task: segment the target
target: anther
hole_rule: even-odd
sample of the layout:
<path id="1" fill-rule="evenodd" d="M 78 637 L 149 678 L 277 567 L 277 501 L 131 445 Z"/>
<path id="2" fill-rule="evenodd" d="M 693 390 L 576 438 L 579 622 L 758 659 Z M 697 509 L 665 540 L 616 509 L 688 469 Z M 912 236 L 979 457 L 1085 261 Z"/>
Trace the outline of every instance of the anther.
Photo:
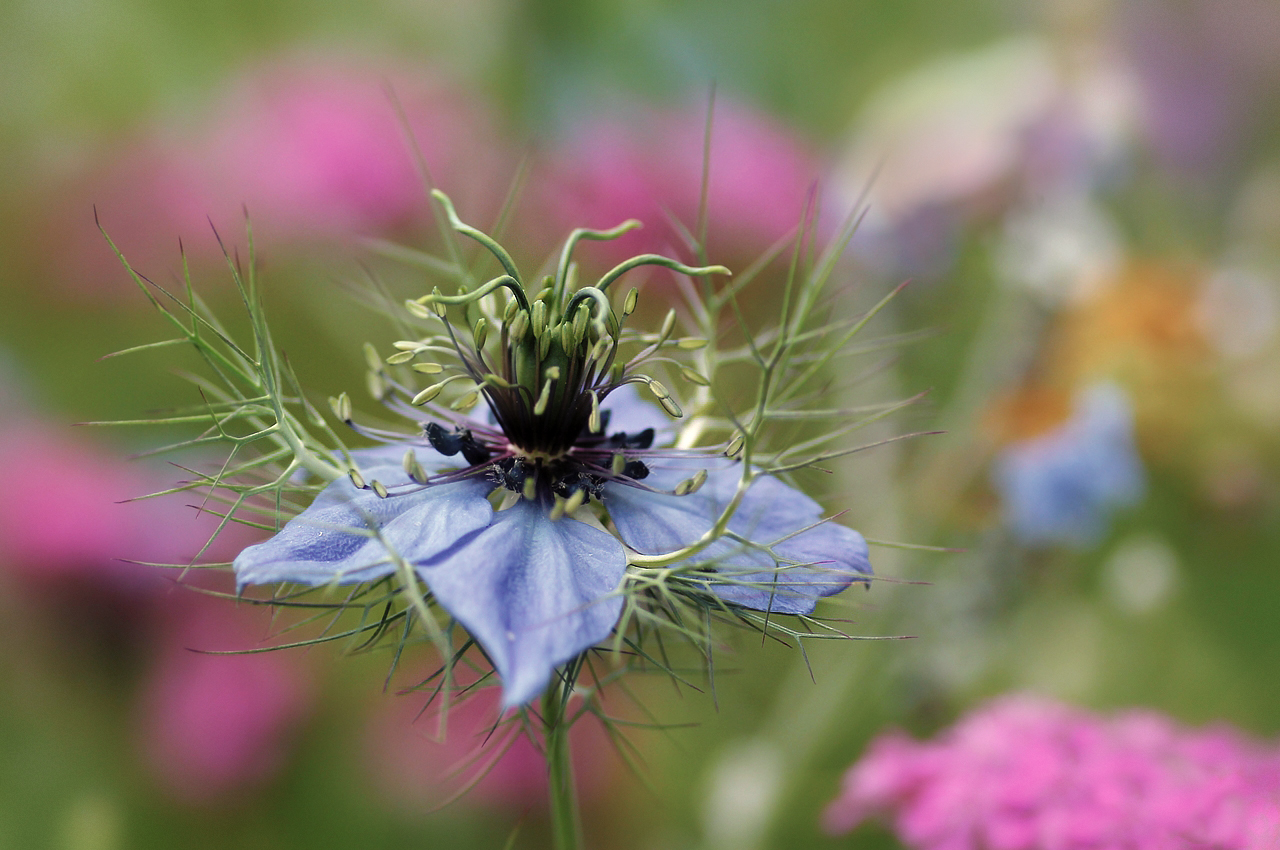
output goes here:
<path id="1" fill-rule="evenodd" d="M 707 471 L 701 468 L 694 476 L 679 483 L 674 490 L 675 495 L 682 496 L 696 493 L 703 485 L 707 478 Z"/>
<path id="2" fill-rule="evenodd" d="M 378 372 L 370 371 L 366 373 L 366 386 L 369 393 L 375 400 L 382 401 L 387 396 L 387 388 L 386 384 L 381 376 Z"/>
<path id="3" fill-rule="evenodd" d="M 383 362 L 376 349 L 371 343 L 365 342 L 362 348 L 369 370 L 376 372 L 380 371 L 383 367 Z"/>
<path id="4" fill-rule="evenodd" d="M 745 435 L 739 431 L 731 440 L 723 453 L 727 457 L 735 457 L 741 452 L 745 442 Z"/>
<path id="5" fill-rule="evenodd" d="M 385 362 L 389 365 L 398 365 L 406 363 L 414 359 L 417 355 L 417 351 L 399 351 L 387 357 Z"/>
<path id="6" fill-rule="evenodd" d="M 342 392 L 336 397 L 330 397 L 329 402 L 332 410 L 339 420 L 345 423 L 351 423 L 352 419 L 352 404 L 346 392 Z"/>
<path id="7" fill-rule="evenodd" d="M 696 385 L 705 387 L 710 385 L 710 381 L 699 373 L 687 367 L 681 366 L 680 371 L 685 380 Z"/>
<path id="8" fill-rule="evenodd" d="M 488 326 L 487 318 L 482 317 L 477 320 L 473 329 L 473 340 L 476 349 L 482 349 L 487 338 Z"/>
<path id="9" fill-rule="evenodd" d="M 389 493 L 385 485 L 376 479 L 371 482 L 370 487 L 380 499 L 388 499 Z"/>
<path id="10" fill-rule="evenodd" d="M 431 362 L 424 363 L 416 363 L 411 366 L 412 370 L 423 374 L 438 374 L 442 372 L 444 368 L 442 364 Z"/>
<path id="11" fill-rule="evenodd" d="M 587 497 L 587 492 L 583 489 L 579 488 L 574 490 L 563 503 L 565 513 L 571 514 L 581 506 Z"/>
<path id="12" fill-rule="evenodd" d="M 412 481 L 419 484 L 425 484 L 428 477 L 417 458 L 416 453 L 413 449 L 407 449 L 402 460 L 402 466 L 405 472 Z"/>
<path id="13" fill-rule="evenodd" d="M 635 310 L 637 306 L 639 293 L 637 288 L 633 287 L 625 297 L 623 309 L 623 316 L 624 318 L 632 314 Z"/>
<path id="14" fill-rule="evenodd" d="M 610 466 L 612 474 L 618 476 L 623 474 L 628 463 L 626 457 L 620 452 L 612 454 Z"/>
<path id="15" fill-rule="evenodd" d="M 416 405 L 421 405 L 431 401 L 439 395 L 447 382 L 447 380 L 429 386 L 417 393 L 411 400 L 411 404 Z"/>
<path id="16" fill-rule="evenodd" d="M 537 491 L 537 482 L 536 473 L 526 476 L 522 484 L 522 495 L 525 500 L 532 501 L 535 499 Z"/>
<path id="17" fill-rule="evenodd" d="M 600 433 L 602 429 L 598 395 L 596 390 L 590 391 L 591 405 L 591 411 L 588 422 L 591 433 Z"/>
<path id="18" fill-rule="evenodd" d="M 365 480 L 357 468 L 352 468 L 349 472 L 349 477 L 353 486 L 358 489 L 362 490 L 367 489 L 367 486 Z"/>

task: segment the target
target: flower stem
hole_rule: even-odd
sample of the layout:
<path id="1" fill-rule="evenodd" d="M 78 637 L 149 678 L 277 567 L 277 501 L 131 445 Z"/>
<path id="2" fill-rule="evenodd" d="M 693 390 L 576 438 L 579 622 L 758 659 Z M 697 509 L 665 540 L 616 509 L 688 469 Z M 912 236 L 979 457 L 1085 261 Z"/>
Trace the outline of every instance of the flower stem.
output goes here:
<path id="1" fill-rule="evenodd" d="M 565 711 L 571 684 L 558 679 L 546 691 L 543 698 L 543 714 L 554 845 L 557 850 L 576 850 L 583 844 L 576 788 L 573 776 L 569 737 L 570 723 L 566 722 Z"/>

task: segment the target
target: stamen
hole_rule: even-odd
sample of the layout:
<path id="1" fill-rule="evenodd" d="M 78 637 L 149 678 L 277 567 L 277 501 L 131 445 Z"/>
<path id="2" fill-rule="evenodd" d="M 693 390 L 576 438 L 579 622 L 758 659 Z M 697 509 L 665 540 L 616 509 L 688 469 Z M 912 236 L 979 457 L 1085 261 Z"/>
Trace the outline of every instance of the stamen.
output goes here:
<path id="1" fill-rule="evenodd" d="M 630 316 L 635 310 L 637 306 L 639 293 L 638 289 L 633 287 L 625 297 L 622 314 L 624 318 Z"/>
<path id="2" fill-rule="evenodd" d="M 612 455 L 610 466 L 612 474 L 618 476 L 623 474 L 628 462 L 625 456 L 621 452 L 617 452 Z"/>
<path id="3" fill-rule="evenodd" d="M 477 350 L 482 349 L 487 338 L 488 328 L 488 322 L 484 317 L 480 317 L 477 321 L 473 329 L 473 337 L 474 345 Z"/>
<path id="4" fill-rule="evenodd" d="M 423 374 L 440 374 L 444 369 L 443 365 L 433 362 L 427 362 L 425 363 L 416 363 L 411 366 L 412 370 Z"/>
<path id="5" fill-rule="evenodd" d="M 382 370 L 384 364 L 375 347 L 370 342 L 365 342 L 362 347 L 368 369 L 374 372 L 378 372 Z"/>
<path id="6" fill-rule="evenodd" d="M 685 380 L 696 385 L 705 387 L 710 385 L 710 381 L 699 373 L 688 367 L 680 366 L 679 369 Z"/>
<path id="7" fill-rule="evenodd" d="M 407 449 L 402 460 L 402 467 L 410 479 L 414 482 L 419 484 L 423 484 L 427 483 L 428 477 L 417 458 L 416 453 L 413 449 Z"/>
<path id="8" fill-rule="evenodd" d="M 371 396 L 376 400 L 381 402 L 385 399 L 388 393 L 387 385 L 379 372 L 370 371 L 366 373 L 366 387 Z"/>
<path id="9" fill-rule="evenodd" d="M 371 484 L 371 488 L 378 497 L 382 499 L 388 498 L 389 493 L 385 485 L 380 481 L 375 479 Z"/>
<path id="10" fill-rule="evenodd" d="M 331 408 L 338 419 L 345 423 L 351 424 L 353 414 L 351 402 L 346 392 L 342 392 L 336 398 L 330 397 L 329 401 Z"/>
<path id="11" fill-rule="evenodd" d="M 354 487 L 361 490 L 368 489 L 365 480 L 357 468 L 352 468 L 349 472 L 350 480 Z"/>
<path id="12" fill-rule="evenodd" d="M 675 495 L 680 496 L 689 495 L 697 492 L 703 485 L 707 479 L 708 475 L 707 470 L 701 468 L 694 476 L 679 483 L 674 490 Z"/>
<path id="13" fill-rule="evenodd" d="M 600 433 L 602 429 L 598 394 L 594 389 L 589 392 L 591 400 L 591 411 L 588 422 L 588 426 L 591 433 Z"/>

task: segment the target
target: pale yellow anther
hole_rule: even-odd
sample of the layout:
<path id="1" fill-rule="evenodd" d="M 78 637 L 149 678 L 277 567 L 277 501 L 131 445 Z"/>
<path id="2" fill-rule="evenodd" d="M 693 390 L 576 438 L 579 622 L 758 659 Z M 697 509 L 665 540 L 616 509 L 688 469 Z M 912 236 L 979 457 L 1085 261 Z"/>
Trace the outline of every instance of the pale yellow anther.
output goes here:
<path id="1" fill-rule="evenodd" d="M 352 418 L 352 404 L 347 394 L 344 392 L 335 397 L 330 397 L 329 401 L 331 408 L 338 419 L 344 422 L 350 422 Z"/>
<path id="2" fill-rule="evenodd" d="M 417 458 L 415 451 L 412 449 L 407 449 L 402 460 L 402 467 L 411 480 L 417 483 L 426 483 L 428 477 Z"/>
<path id="3" fill-rule="evenodd" d="M 659 333 L 659 339 L 662 340 L 668 339 L 674 330 L 676 321 L 676 313 L 674 309 L 670 309 L 665 317 Z"/>
<path id="4" fill-rule="evenodd" d="M 577 489 L 571 493 L 569 497 L 564 500 L 564 513 L 571 514 L 577 510 L 584 503 L 586 496 L 586 492 L 582 489 Z"/>
<path id="5" fill-rule="evenodd" d="M 349 472 L 349 477 L 353 486 L 358 489 L 366 489 L 366 484 L 365 480 L 357 468 L 352 468 Z"/>
<path id="6" fill-rule="evenodd" d="M 488 320 L 481 316 L 477 321 L 473 329 L 473 338 L 474 344 L 477 349 L 483 348 L 485 342 L 487 338 L 488 328 Z"/>
<path id="7" fill-rule="evenodd" d="M 556 494 L 551 511 L 549 513 L 549 519 L 554 522 L 562 518 L 567 511 L 567 500 Z"/>
<path id="8" fill-rule="evenodd" d="M 416 394 L 411 400 L 411 404 L 416 405 L 421 405 L 431 401 L 440 394 L 447 382 L 443 381 L 436 384 L 430 385 Z"/>
<path id="9" fill-rule="evenodd" d="M 420 319 L 429 319 L 435 314 L 425 305 L 415 300 L 407 300 L 405 303 L 406 310 L 413 316 Z"/>
<path id="10" fill-rule="evenodd" d="M 745 442 L 745 436 L 740 432 L 733 437 L 724 451 L 724 455 L 731 458 L 737 456 L 741 451 Z"/>
<path id="11" fill-rule="evenodd" d="M 591 433 L 600 433 L 602 430 L 602 425 L 598 394 L 593 389 L 590 393 L 591 401 L 591 411 L 589 418 L 588 426 Z"/>
<path id="12" fill-rule="evenodd" d="M 392 343 L 393 347 L 402 351 L 410 351 L 417 352 L 423 350 L 427 347 L 422 342 L 409 340 L 400 340 Z"/>
<path id="13" fill-rule="evenodd" d="M 541 301 L 535 301 L 532 306 L 531 319 L 530 317 L 531 328 L 535 336 L 541 337 L 547 329 L 547 307 L 545 302 Z"/>
<path id="14" fill-rule="evenodd" d="M 707 479 L 707 470 L 701 468 L 694 476 L 679 483 L 674 490 L 675 495 L 682 496 L 696 493 L 703 485 Z"/>
<path id="15" fill-rule="evenodd" d="M 698 350 L 707 346 L 708 342 L 706 339 L 694 337 L 685 337 L 677 340 L 677 346 L 683 350 Z"/>
<path id="16" fill-rule="evenodd" d="M 417 352 L 413 351 L 400 351 L 386 358 L 387 365 L 398 365 L 406 363 L 412 360 L 416 357 Z"/>
<path id="17" fill-rule="evenodd" d="M 625 298 L 623 308 L 623 317 L 631 315 L 635 310 L 637 306 L 639 293 L 638 289 L 633 287 L 628 293 Z"/>
<path id="18" fill-rule="evenodd" d="M 368 368 L 372 371 L 376 372 L 381 370 L 383 366 L 383 362 L 376 349 L 371 343 L 365 342 L 362 347 Z"/>
<path id="19" fill-rule="evenodd" d="M 376 479 L 371 482 L 370 487 L 379 498 L 385 499 L 390 495 L 385 485 Z"/>
<path id="20" fill-rule="evenodd" d="M 524 481 L 522 487 L 522 494 L 523 498 L 529 501 L 533 501 L 536 497 L 537 487 L 536 479 L 534 475 L 529 475 Z"/>
<path id="21" fill-rule="evenodd" d="M 369 393 L 376 400 L 381 401 L 387 396 L 387 387 L 381 375 L 377 372 L 370 371 L 366 373 L 366 386 Z"/>
<path id="22" fill-rule="evenodd" d="M 529 316 L 527 311 L 520 310 L 508 324 L 508 330 L 511 341 L 518 343 L 523 340 L 527 333 L 529 328 Z"/>
<path id="23" fill-rule="evenodd" d="M 460 397 L 449 405 L 452 410 L 463 412 L 468 411 L 478 403 L 480 396 L 479 390 L 473 390 Z"/>
<path id="24" fill-rule="evenodd" d="M 689 382 L 699 386 L 709 386 L 711 382 L 699 373 L 687 367 L 681 366 L 680 371 L 683 377 Z"/>
<path id="25" fill-rule="evenodd" d="M 553 381 L 547 379 L 544 383 L 539 396 L 534 405 L 533 412 L 535 416 L 542 416 L 548 407 L 550 394 Z"/>
<path id="26" fill-rule="evenodd" d="M 576 352 L 577 342 L 574 332 L 574 325 L 568 322 L 563 322 L 559 327 L 559 336 L 562 349 L 567 353 Z"/>
<path id="27" fill-rule="evenodd" d="M 551 366 L 544 369 L 543 373 L 546 378 L 554 381 L 559 379 L 561 375 L 561 370 L 559 366 Z"/>
<path id="28" fill-rule="evenodd" d="M 620 452 L 612 454 L 610 466 L 612 474 L 617 475 L 621 475 L 625 468 L 627 461 L 626 457 Z"/>
<path id="29" fill-rule="evenodd" d="M 412 370 L 423 374 L 438 374 L 442 372 L 444 368 L 442 364 L 431 362 L 424 363 L 416 363 L 411 366 Z"/>

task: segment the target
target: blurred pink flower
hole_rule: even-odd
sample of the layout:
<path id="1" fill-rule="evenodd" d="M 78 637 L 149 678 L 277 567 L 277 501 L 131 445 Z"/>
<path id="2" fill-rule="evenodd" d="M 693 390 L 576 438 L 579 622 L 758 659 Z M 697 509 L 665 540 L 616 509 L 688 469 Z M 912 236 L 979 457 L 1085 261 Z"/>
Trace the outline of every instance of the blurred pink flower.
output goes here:
<path id="1" fill-rule="evenodd" d="M 366 758 L 381 798 L 407 811 L 427 811 L 442 804 L 463 790 L 462 802 L 491 808 L 543 811 L 547 798 L 546 764 L 541 749 L 515 723 L 495 727 L 499 717 L 499 688 L 483 688 L 450 705 L 444 740 L 438 740 L 439 714 L 435 706 L 422 712 L 423 695 L 405 695 L 381 699 L 371 717 L 366 737 Z M 576 722 L 571 733 L 575 778 L 582 799 L 587 802 L 604 794 L 611 771 L 613 746 L 601 724 L 589 715 Z"/>
<path id="2" fill-rule="evenodd" d="M 13 485 L 0 493 L 0 567 L 31 582 L 81 581 L 111 584 L 121 591 L 155 591 L 166 584 L 160 571 L 126 562 L 186 563 L 198 553 L 217 525 L 217 518 L 188 507 L 189 499 L 178 496 L 136 501 L 127 501 L 168 486 L 169 482 L 147 476 L 140 467 L 110 457 L 51 422 L 30 418 L 0 423 L 0 466 Z M 212 555 L 228 553 L 235 540 L 220 540 Z"/>
<path id="3" fill-rule="evenodd" d="M 895 731 L 872 742 L 865 756 L 846 773 L 840 795 L 825 811 L 825 825 L 831 832 L 844 832 L 876 814 L 888 817 L 899 839 L 914 850 L 1107 850 L 1185 850 L 1200 848 L 1264 850 L 1280 842 L 1280 749 L 1262 745 L 1225 726 L 1197 730 L 1182 728 L 1160 714 L 1139 710 L 1107 718 L 1041 698 L 1017 695 L 999 699 L 973 713 L 930 742 L 916 742 Z"/>
<path id="4" fill-rule="evenodd" d="M 1122 4 L 1121 33 L 1139 74 L 1142 92 L 1142 116 L 1147 142 L 1165 167 L 1177 172 L 1197 172 L 1212 177 L 1245 153 L 1250 139 L 1265 124 L 1280 93 L 1280 7 L 1272 0 L 1195 0 L 1174 4 L 1142 0 Z"/>
<path id="5" fill-rule="evenodd" d="M 176 244 L 180 236 L 195 256 L 213 256 L 218 249 L 208 230 L 211 219 L 230 244 L 241 240 L 246 207 L 263 245 L 363 234 L 386 234 L 424 221 L 429 211 L 427 196 L 387 86 L 393 88 L 433 179 L 447 189 L 461 208 L 492 210 L 501 199 L 510 178 L 495 167 L 500 141 L 490 118 L 463 93 L 419 70 L 390 67 L 369 68 L 319 58 L 271 61 L 228 82 L 187 127 L 159 126 L 146 131 L 93 174 L 71 184 L 55 220 L 84 222 L 58 239 L 71 242 L 74 275 L 92 289 L 116 261 L 88 218 L 93 204 L 116 244 L 141 267 L 178 268 Z"/>
<path id="6" fill-rule="evenodd" d="M 706 108 L 701 107 L 678 110 L 637 109 L 625 115 L 587 121 L 567 131 L 565 144 L 551 154 L 551 164 L 535 194 L 558 232 L 573 226 L 611 228 L 632 217 L 641 221 L 645 228 L 600 248 L 611 260 L 646 251 L 669 252 L 687 258 L 684 241 L 670 222 L 672 216 L 689 230 L 695 229 L 701 191 Z M 820 170 L 815 158 L 795 133 L 767 117 L 741 105 L 718 100 L 713 118 L 708 191 L 709 253 L 712 260 L 753 259 L 800 224 L 808 194 Z"/>
<path id="7" fill-rule="evenodd" d="M 256 787 L 271 779 L 285 763 L 290 742 L 310 711 L 313 679 L 297 653 L 272 652 L 244 655 L 218 655 L 206 653 L 257 648 L 268 627 L 270 611 L 236 609 L 225 600 L 186 593 L 171 596 L 157 660 L 149 672 L 138 705 L 139 744 L 152 771 L 170 796 L 192 804 L 214 803 Z"/>

